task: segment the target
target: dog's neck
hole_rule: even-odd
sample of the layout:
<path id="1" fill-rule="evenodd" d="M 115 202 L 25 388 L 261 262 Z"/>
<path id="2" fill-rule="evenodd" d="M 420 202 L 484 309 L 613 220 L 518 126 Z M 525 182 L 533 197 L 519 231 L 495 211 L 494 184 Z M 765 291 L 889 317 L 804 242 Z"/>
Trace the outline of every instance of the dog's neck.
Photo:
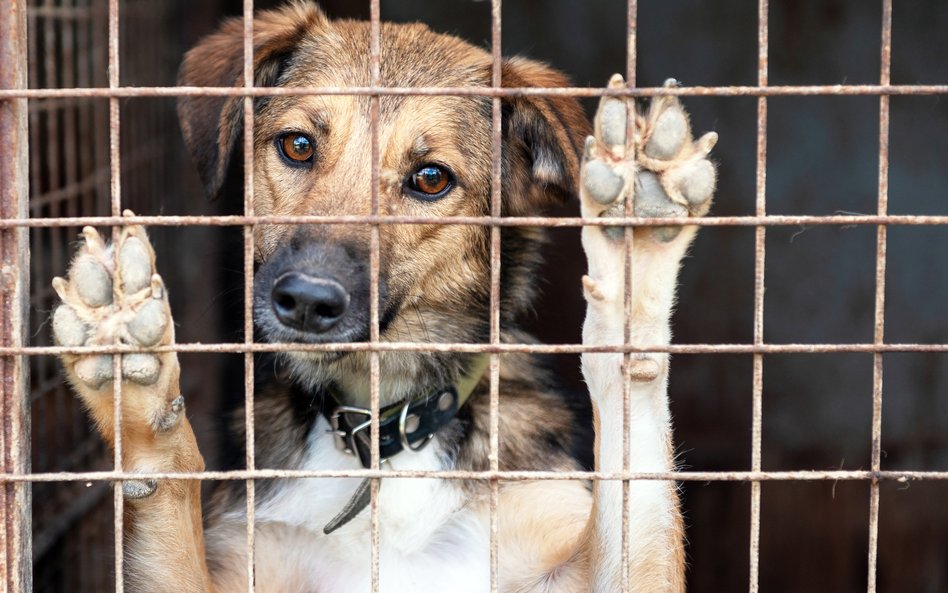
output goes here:
<path id="1" fill-rule="evenodd" d="M 343 375 L 333 380 L 332 394 L 340 404 L 365 408 L 369 408 L 371 404 L 371 377 L 364 375 Z M 431 390 L 426 388 L 419 391 L 418 382 L 407 376 L 396 376 L 379 382 L 379 399 L 382 406 L 426 397 Z M 477 354 L 472 356 L 465 372 L 453 382 L 439 387 L 453 387 L 458 394 L 460 407 L 468 398 L 485 373 L 489 364 L 490 358 L 488 354 Z"/>

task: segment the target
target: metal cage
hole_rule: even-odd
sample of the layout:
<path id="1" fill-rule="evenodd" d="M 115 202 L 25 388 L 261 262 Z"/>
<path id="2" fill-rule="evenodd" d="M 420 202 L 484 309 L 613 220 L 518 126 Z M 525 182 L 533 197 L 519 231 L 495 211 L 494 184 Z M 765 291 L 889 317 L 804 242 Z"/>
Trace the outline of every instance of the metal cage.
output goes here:
<path id="1" fill-rule="evenodd" d="M 883 469 L 883 359 L 894 353 L 948 354 L 948 340 L 886 342 L 887 236 L 891 227 L 945 227 L 948 215 L 891 214 L 889 206 L 890 103 L 893 97 L 947 95 L 947 84 L 891 84 L 893 0 L 881 0 L 880 66 L 875 84 L 770 85 L 769 0 L 757 2 L 756 83 L 735 86 L 641 87 L 636 85 L 639 6 L 635 0 L 626 2 L 626 90 L 607 92 L 600 88 L 501 88 L 501 0 L 490 1 L 493 89 L 378 87 L 380 0 L 370 0 L 372 85 L 365 88 L 256 88 L 252 83 L 253 0 L 243 0 L 245 86 L 233 88 L 186 88 L 172 86 L 180 40 L 167 37 L 183 15 L 173 3 L 133 0 L 36 0 L 0 5 L 0 145 L 2 295 L 0 360 L 2 429 L 0 439 L 2 509 L 0 581 L 9 593 L 37 590 L 122 591 L 122 501 L 119 480 L 132 477 L 121 468 L 121 431 L 112 457 L 89 429 L 54 360 L 56 353 L 93 350 L 50 346 L 42 328 L 55 299 L 48 280 L 65 270 L 71 242 L 81 226 L 147 225 L 154 228 L 158 253 L 215 242 L 224 232 L 243 233 L 243 341 L 204 343 L 186 337 L 170 348 L 182 354 L 183 376 L 219 372 L 222 362 L 207 369 L 211 354 L 242 358 L 246 409 L 253 410 L 253 353 L 289 350 L 361 350 L 373 353 L 371 409 L 378 411 L 378 351 L 391 350 L 484 352 L 490 354 L 491 467 L 485 471 L 391 472 L 379 470 L 377 412 L 372 426 L 373 468 L 355 471 L 282 471 L 256 468 L 252 438 L 248 438 L 245 470 L 173 476 L 201 479 L 246 481 L 250 572 L 252 576 L 255 480 L 269 478 L 372 477 L 372 587 L 378 591 L 378 481 L 383 476 L 486 480 L 491 484 L 491 583 L 496 591 L 498 485 L 500 480 L 659 480 L 750 484 L 746 584 L 751 593 L 760 590 L 761 485 L 796 482 L 865 484 L 869 495 L 864 584 L 870 593 L 877 591 L 881 485 L 948 480 L 948 471 Z M 694 97 L 748 97 L 757 100 L 754 213 L 691 219 L 635 218 L 588 221 L 575 216 L 515 218 L 500 215 L 501 98 L 531 95 L 651 97 L 663 93 Z M 615 224 L 649 226 L 674 224 L 754 229 L 752 339 L 746 343 L 682 343 L 664 347 L 510 344 L 500 341 L 500 232 L 510 225 L 576 229 L 584 225 Z M 659 474 L 580 472 L 501 472 L 498 466 L 499 357 L 506 353 L 648 352 L 742 356 L 751 359 L 749 468 L 738 471 L 683 471 Z M 306 216 L 290 217 L 256 216 L 251 198 L 253 97 L 304 94 L 362 95 L 371 98 L 373 143 L 373 214 L 361 217 Z M 371 225 L 372 331 L 365 344 L 260 344 L 252 340 L 253 226 L 261 223 Z M 379 158 L 376 130 L 379 98 L 395 95 L 483 95 L 493 100 L 493 189 L 490 216 L 434 221 L 425 217 L 388 216 L 378 213 Z M 485 344 L 440 344 L 380 341 L 378 323 L 379 226 L 429 223 L 491 226 L 490 342 Z M 768 103 L 773 97 L 868 96 L 878 100 L 878 162 L 875 212 L 797 215 L 767 213 Z M 764 306 L 767 233 L 774 228 L 856 226 L 875 230 L 872 339 L 845 343 L 773 343 L 764 339 Z M 812 354 L 858 354 L 872 359 L 870 465 L 864 469 L 766 471 L 762 463 L 765 356 Z M 189 201 L 200 190 L 173 173 L 183 163 L 172 98 L 187 95 L 243 97 L 245 196 L 241 215 L 218 215 L 217 206 Z M 219 330 L 219 321 L 181 302 L 172 302 L 177 318 L 187 317 L 196 337 Z M 199 285 L 185 272 L 162 270 L 170 286 Z M 202 405 L 210 416 L 223 394 L 206 392 Z M 215 287 L 203 286 L 198 302 L 213 301 Z M 254 415 L 245 418 L 247 435 L 254 435 Z M 626 491 L 622 520 L 627 526 L 630 501 Z M 124 207 L 140 213 L 134 220 L 121 216 Z M 94 350 L 112 354 L 126 351 L 118 346 Z M 164 227 L 184 227 L 173 239 Z M 218 254 L 210 253 L 207 262 L 219 264 Z"/>

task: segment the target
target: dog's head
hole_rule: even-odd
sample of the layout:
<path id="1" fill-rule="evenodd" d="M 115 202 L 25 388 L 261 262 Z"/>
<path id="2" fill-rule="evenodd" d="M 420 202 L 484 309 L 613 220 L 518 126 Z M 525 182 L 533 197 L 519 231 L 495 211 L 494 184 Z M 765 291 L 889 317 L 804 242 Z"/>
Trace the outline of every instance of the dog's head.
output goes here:
<path id="1" fill-rule="evenodd" d="M 370 98 L 363 96 L 270 96 L 254 102 L 253 205 L 257 215 L 371 215 L 372 147 Z M 472 96 L 381 96 L 378 109 L 379 213 L 424 217 L 480 216 L 490 214 L 492 99 Z M 256 230 L 255 322 L 269 341 L 316 342 L 349 342 L 369 339 L 370 225 L 326 225 L 257 225 Z M 379 312 L 382 340 L 433 342 L 484 342 L 489 334 L 490 266 L 490 229 L 477 225 L 381 225 L 379 229 Z M 567 97 L 524 97 L 503 99 L 502 211 L 506 215 L 529 215 L 574 196 L 579 164 L 579 145 L 589 128 L 578 101 Z M 294 4 L 280 10 L 260 13 L 254 21 L 254 73 L 256 86 L 365 87 L 370 85 L 370 28 L 368 22 L 330 21 L 312 4 Z M 380 85 L 390 87 L 489 87 L 491 79 L 490 54 L 455 37 L 433 33 L 423 25 L 382 25 Z M 220 194 L 230 166 L 242 160 L 243 98 L 185 97 L 178 104 L 184 135 L 209 195 Z M 233 19 L 191 51 L 182 66 L 179 84 L 194 86 L 243 86 L 243 23 Z M 501 319 L 508 324 L 529 304 L 542 235 L 537 229 L 503 228 L 502 237 Z M 436 380 L 452 378 L 462 366 L 459 356 L 385 352 L 382 373 L 414 380 L 420 371 Z M 502 63 L 504 87 L 561 87 L 569 84 L 562 75 L 537 62 L 513 58 Z M 366 357 L 354 354 L 343 356 L 293 356 L 303 375 L 352 373 L 366 368 Z"/>

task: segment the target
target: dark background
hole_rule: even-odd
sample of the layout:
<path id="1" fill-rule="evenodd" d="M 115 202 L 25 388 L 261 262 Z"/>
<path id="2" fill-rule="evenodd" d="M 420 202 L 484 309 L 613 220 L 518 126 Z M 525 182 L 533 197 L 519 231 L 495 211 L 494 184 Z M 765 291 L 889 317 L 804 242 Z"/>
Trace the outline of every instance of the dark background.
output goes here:
<path id="1" fill-rule="evenodd" d="M 775 214 L 876 213 L 880 99 L 869 97 L 781 97 L 768 100 L 767 213 Z M 764 330 L 766 343 L 865 343 L 873 341 L 875 226 L 769 227 L 766 242 Z M 763 470 L 869 469 L 873 356 L 868 354 L 765 355 L 763 366 Z M 773 482 L 762 485 L 760 590 L 774 592 L 844 592 L 866 590 L 869 486 L 863 482 Z M 687 85 L 755 85 L 757 80 L 757 3 L 751 0 L 639 0 L 637 83 L 652 87 L 673 76 Z M 877 84 L 880 69 L 881 3 L 858 0 L 774 0 L 770 10 L 770 84 Z M 678 355 L 673 362 L 669 389 L 682 467 L 704 471 L 750 469 L 752 366 L 751 355 Z M 599 86 L 626 66 L 625 3 L 621 0 L 507 0 L 503 13 L 504 55 L 522 54 L 550 62 L 581 86 Z M 673 321 L 676 343 L 752 343 L 753 228 L 703 228 L 682 271 L 679 307 Z M 145 214 L 213 213 L 233 210 L 233 205 L 206 202 L 181 143 L 171 99 L 131 99 L 123 101 L 123 201 Z M 881 485 L 878 590 L 896 593 L 948 592 L 948 485 L 941 481 Z M 948 354 L 888 354 L 884 356 L 883 469 L 948 471 Z M 948 228 L 893 225 L 888 231 L 885 339 L 894 343 L 948 343 Z M 889 210 L 893 214 L 948 214 L 948 100 L 940 96 L 892 97 Z M 688 531 L 689 591 L 735 591 L 747 588 L 750 488 L 746 483 L 687 483 L 682 487 Z M 122 82 L 129 85 L 172 85 L 183 52 L 215 27 L 223 15 L 240 15 L 240 1 L 165 2 L 123 1 Z M 228 340 L 215 313 L 222 303 L 239 306 L 240 294 L 224 293 L 216 273 L 234 237 L 225 230 L 154 229 L 183 342 Z M 37 590 L 101 590 L 108 586 L 87 575 L 108 565 L 111 506 L 108 495 L 95 499 L 65 523 L 37 484 L 34 509 L 38 538 L 36 573 Z M 712 215 L 752 215 L 755 201 L 756 98 L 686 98 L 696 131 L 718 131 L 719 186 Z M 892 84 L 948 84 L 948 3 L 937 0 L 896 0 L 893 15 Z M 545 295 L 531 324 L 538 336 L 552 343 L 578 343 L 584 308 L 578 282 L 584 265 L 576 229 L 554 231 L 550 264 L 541 276 Z M 490 39 L 490 3 L 464 0 L 383 0 L 384 20 L 419 21 L 487 47 Z M 38 391 L 34 413 L 34 470 L 64 469 L 55 451 L 72 446 L 55 425 L 68 422 L 79 441 L 87 434 L 81 414 L 60 385 L 44 396 Z M 231 366 L 224 355 L 183 355 L 185 384 L 196 432 L 208 435 L 218 424 L 217 401 L 243 395 L 208 392 L 207 378 Z M 96 177 L 76 205 L 39 200 L 57 188 L 48 164 L 64 158 L 43 145 L 33 148 L 35 216 L 98 213 L 107 208 L 108 182 Z M 66 27 L 35 15 L 31 22 L 37 72 L 32 87 L 84 85 L 49 74 L 49 43 L 67 45 Z M 34 287 L 45 287 L 52 272 L 61 273 L 69 235 L 34 230 Z M 91 14 L 88 86 L 104 84 L 102 1 L 91 0 L 77 3 Z M 32 132 L 37 141 L 59 135 L 72 106 L 34 100 Z M 89 171 L 101 169 L 107 119 L 101 101 L 77 106 L 79 119 L 86 105 L 94 135 Z M 330 15 L 365 18 L 368 3 L 338 0 L 321 3 Z M 561 356 L 558 366 L 563 382 L 581 392 L 578 356 Z M 37 293 L 36 344 L 48 339 L 39 326 L 50 297 Z M 34 379 L 56 375 L 52 361 L 35 361 Z M 97 452 L 66 468 L 97 468 Z M 215 443 L 207 438 L 202 447 L 214 467 Z M 58 49 L 51 55 L 66 61 L 79 59 Z"/>

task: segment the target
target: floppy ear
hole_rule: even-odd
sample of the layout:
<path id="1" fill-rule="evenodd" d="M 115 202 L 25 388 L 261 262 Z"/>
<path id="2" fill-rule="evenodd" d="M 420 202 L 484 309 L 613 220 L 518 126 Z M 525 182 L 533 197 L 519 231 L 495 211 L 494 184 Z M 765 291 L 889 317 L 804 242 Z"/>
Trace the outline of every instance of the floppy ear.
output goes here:
<path id="1" fill-rule="evenodd" d="M 591 127 L 579 102 L 575 97 L 559 96 L 532 96 L 505 99 L 503 105 L 505 148 L 505 208 L 510 215 L 521 215 L 535 213 L 548 205 L 564 202 L 576 196 L 582 143 L 587 135 L 591 133 Z M 505 61 L 502 67 L 502 87 L 570 87 L 569 80 L 562 74 L 541 63 L 521 58 L 513 58 Z"/>
<path id="2" fill-rule="evenodd" d="M 242 97 L 229 97 L 185 96 L 178 100 L 178 113 L 186 145 L 197 165 L 205 190 L 209 197 L 216 197 L 224 183 L 234 145 L 242 135 L 243 125 Z M 316 5 L 309 3 L 293 3 L 279 10 L 260 12 L 254 19 L 253 36 L 254 86 L 273 86 L 278 84 L 281 72 L 290 59 L 298 43 L 308 30 L 328 23 L 327 19 Z M 179 73 L 178 85 L 206 87 L 239 87 L 244 85 L 243 68 L 243 19 L 228 19 L 217 32 L 207 37 L 198 45 L 187 53 Z M 266 99 L 257 99 L 257 104 Z"/>

